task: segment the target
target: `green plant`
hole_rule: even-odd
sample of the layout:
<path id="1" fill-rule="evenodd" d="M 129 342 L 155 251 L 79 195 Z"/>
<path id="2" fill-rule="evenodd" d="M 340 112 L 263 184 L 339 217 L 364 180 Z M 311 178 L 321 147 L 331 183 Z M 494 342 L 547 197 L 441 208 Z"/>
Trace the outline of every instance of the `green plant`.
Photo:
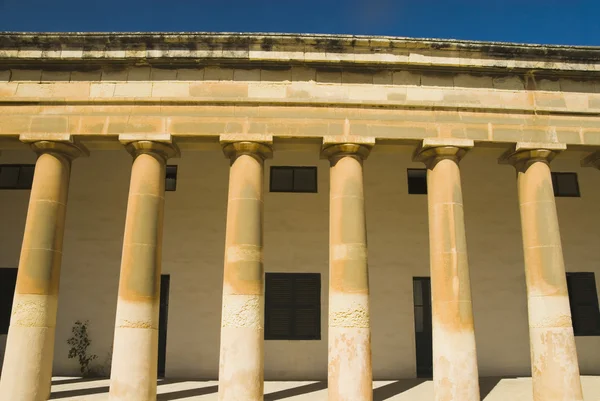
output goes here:
<path id="1" fill-rule="evenodd" d="M 88 355 L 88 349 L 91 344 L 88 331 L 89 321 L 82 322 L 77 320 L 72 328 L 72 336 L 67 340 L 67 344 L 72 347 L 69 349 L 68 358 L 73 359 L 77 358 L 80 366 L 80 371 L 82 376 L 85 377 L 89 376 L 91 372 L 89 364 L 98 357 L 94 354 Z"/>

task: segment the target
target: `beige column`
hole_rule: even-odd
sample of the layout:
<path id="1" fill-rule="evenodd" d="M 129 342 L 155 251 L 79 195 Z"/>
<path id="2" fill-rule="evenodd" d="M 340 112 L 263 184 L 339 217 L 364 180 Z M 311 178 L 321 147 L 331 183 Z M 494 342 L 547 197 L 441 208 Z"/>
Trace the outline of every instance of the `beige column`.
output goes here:
<path id="1" fill-rule="evenodd" d="M 0 401 L 38 401 L 47 400 L 50 394 L 58 294 L 63 240 L 71 165 L 73 159 L 87 152 L 84 148 L 72 142 L 70 136 L 65 136 L 63 142 L 43 140 L 31 142 L 31 147 L 38 154 L 31 193 L 18 269 L 18 273 L 0 385 Z M 23 136 L 22 141 L 32 140 Z"/>
<path id="2" fill-rule="evenodd" d="M 231 160 L 227 214 L 223 289 L 219 375 L 219 401 L 254 401 L 263 400 L 264 332 L 264 280 L 263 257 L 263 169 L 264 159 L 271 155 L 272 136 L 224 135 L 220 137 L 225 155 Z"/>
<path id="3" fill-rule="evenodd" d="M 579 401 L 583 399 L 566 282 L 566 277 L 558 222 L 549 163 L 559 151 L 564 150 L 567 146 L 559 144 L 534 144 L 518 143 L 516 147 L 503 155 L 500 161 L 512 164 L 517 170 L 518 193 L 521 218 L 527 290 L 530 342 L 534 401 Z"/>
<path id="4" fill-rule="evenodd" d="M 600 169 L 600 151 L 597 151 L 589 155 L 582 160 L 581 165 L 584 167 L 594 167 L 598 169 Z"/>
<path id="5" fill-rule="evenodd" d="M 375 139 L 358 137 L 343 139 L 325 137 L 322 155 L 330 160 L 330 214 L 329 301 L 328 370 L 328 400 L 333 401 L 372 401 L 372 378 L 367 247 L 363 181 L 363 161 L 368 155 Z"/>
<path id="6" fill-rule="evenodd" d="M 152 401 L 156 399 L 158 332 L 162 234 L 164 202 L 164 190 L 167 159 L 178 155 L 178 149 L 171 141 L 171 135 L 147 135 L 141 140 L 137 140 L 135 135 L 120 135 L 119 139 L 134 158 L 131 175 L 123 244 L 111 372 L 109 399 L 113 401 Z"/>
<path id="7" fill-rule="evenodd" d="M 480 401 L 476 347 L 474 330 L 470 284 L 459 161 L 473 145 L 472 140 L 424 139 L 422 146 L 415 152 L 414 161 L 421 161 L 427 166 L 427 176 L 432 307 L 433 371 L 434 395 L 435 401 Z"/>

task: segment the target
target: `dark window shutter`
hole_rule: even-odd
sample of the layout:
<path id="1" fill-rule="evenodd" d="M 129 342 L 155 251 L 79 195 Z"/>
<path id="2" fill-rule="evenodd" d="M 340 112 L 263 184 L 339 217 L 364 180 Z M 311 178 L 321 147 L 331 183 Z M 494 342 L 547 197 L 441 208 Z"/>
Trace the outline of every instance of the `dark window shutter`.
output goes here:
<path id="1" fill-rule="evenodd" d="M 575 335 L 587 336 L 592 335 L 600 335 L 600 313 L 595 278 L 594 273 L 589 273 L 567 273 L 567 283 L 574 331 Z"/>
<path id="2" fill-rule="evenodd" d="M 305 340 L 320 339 L 320 274 L 304 273 L 265 273 L 265 340 Z"/>
<path id="3" fill-rule="evenodd" d="M 9 326 L 13 301 L 14 293 L 16 284 L 17 272 L 17 268 L 0 268 L 0 334 L 7 334 Z"/>

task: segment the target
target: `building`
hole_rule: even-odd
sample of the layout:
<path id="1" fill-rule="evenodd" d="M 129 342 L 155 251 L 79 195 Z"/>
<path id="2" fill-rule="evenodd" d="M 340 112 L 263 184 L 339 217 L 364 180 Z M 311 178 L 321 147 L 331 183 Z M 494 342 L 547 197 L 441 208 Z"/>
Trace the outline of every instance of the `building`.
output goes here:
<path id="1" fill-rule="evenodd" d="M 0 35 L 0 188 L 0 324 L 4 355 L 0 400 L 46 400 L 51 374 L 79 374 L 80 364 L 67 356 L 74 323 L 88 321 L 92 372 L 112 376 L 111 400 L 153 400 L 153 376 L 217 379 L 220 370 L 222 400 L 262 399 L 263 364 L 265 380 L 329 379 L 330 400 L 369 399 L 370 380 L 434 376 L 438 400 L 478 400 L 477 376 L 533 375 L 535 400 L 582 400 L 579 375 L 600 375 L 600 317 L 596 287 L 600 278 L 600 48 L 549 46 L 401 38 L 308 35 L 210 34 L 42 34 L 4 33 Z"/>

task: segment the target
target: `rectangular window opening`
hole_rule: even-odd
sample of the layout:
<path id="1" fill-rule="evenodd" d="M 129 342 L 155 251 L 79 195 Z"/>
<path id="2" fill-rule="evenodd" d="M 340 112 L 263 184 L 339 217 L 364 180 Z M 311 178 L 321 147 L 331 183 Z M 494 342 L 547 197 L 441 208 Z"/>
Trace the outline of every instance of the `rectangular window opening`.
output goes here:
<path id="1" fill-rule="evenodd" d="M 577 273 L 567 273 L 567 283 L 569 300 L 571 311 L 573 327 L 575 336 L 600 336 L 600 314 L 595 277 L 594 272 L 579 272 Z"/>
<path id="2" fill-rule="evenodd" d="M 166 191 L 176 191 L 177 183 L 177 174 L 178 166 L 176 165 L 168 165 L 166 168 L 165 190 Z"/>
<path id="3" fill-rule="evenodd" d="M 4 165 L 0 165 L 0 189 L 31 189 L 32 187 L 35 165 L 31 164 L 6 164 Z"/>
<path id="4" fill-rule="evenodd" d="M 321 277 L 319 273 L 265 273 L 265 340 L 321 340 Z"/>
<path id="5" fill-rule="evenodd" d="M 408 185 L 408 194 L 427 194 L 427 169 L 411 169 L 407 169 Z"/>
<path id="6" fill-rule="evenodd" d="M 305 193 L 317 193 L 317 167 L 280 166 L 272 166 L 270 170 L 270 192 L 282 192 Z"/>
<path id="7" fill-rule="evenodd" d="M 554 193 L 555 197 L 580 197 L 580 192 L 578 182 L 577 173 L 567 172 L 552 172 L 551 174 Z"/>

